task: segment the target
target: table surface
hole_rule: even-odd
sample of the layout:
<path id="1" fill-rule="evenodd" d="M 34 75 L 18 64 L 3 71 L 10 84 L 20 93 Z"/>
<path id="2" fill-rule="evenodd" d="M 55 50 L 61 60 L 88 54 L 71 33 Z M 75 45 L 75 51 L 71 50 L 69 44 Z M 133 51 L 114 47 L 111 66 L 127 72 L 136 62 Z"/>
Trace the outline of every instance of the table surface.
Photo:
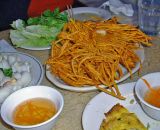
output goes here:
<path id="1" fill-rule="evenodd" d="M 55 86 L 48 80 L 47 79 L 45 74 L 41 84 L 56 88 L 59 91 L 63 94 L 65 102 L 63 111 L 62 112 L 59 119 L 58 120 L 53 128 L 53 130 L 80 130 L 84 129 L 82 127 L 81 118 L 86 105 L 93 97 L 99 93 L 101 92 L 99 91 L 90 92 L 84 93 L 72 92 L 60 89 Z M 160 71 L 160 39 L 156 39 L 158 40 L 153 41 L 153 46 L 151 47 L 144 47 L 145 53 L 145 59 L 142 65 L 142 70 L 140 74 L 140 76 L 144 75 L 148 73 L 157 72 L 155 71 Z M 19 48 L 17 48 L 17 52 L 18 51 L 30 54 L 34 56 L 43 64 L 47 59 L 50 52 L 50 50 L 36 51 L 27 50 Z M 10 43 L 12 42 L 9 40 L 9 30 L 5 30 L 0 32 L 0 39 L 4 39 Z M 121 84 L 135 81 L 139 78 L 138 73 L 135 73 L 132 78 L 133 79 L 128 78 L 128 79 L 120 83 Z M 8 126 L 1 120 L 0 123 L 0 130 L 11 130 L 13 129 Z"/>

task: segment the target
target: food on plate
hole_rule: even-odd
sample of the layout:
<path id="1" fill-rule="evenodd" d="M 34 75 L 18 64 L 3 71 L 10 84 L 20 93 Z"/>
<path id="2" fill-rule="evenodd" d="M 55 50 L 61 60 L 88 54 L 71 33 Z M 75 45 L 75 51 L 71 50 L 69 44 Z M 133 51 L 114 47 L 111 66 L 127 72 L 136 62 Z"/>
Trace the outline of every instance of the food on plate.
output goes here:
<path id="1" fill-rule="evenodd" d="M 55 115 L 57 111 L 56 108 L 55 104 L 51 101 L 45 98 L 34 98 L 27 100 L 19 104 L 15 109 L 13 113 L 13 122 L 18 125 L 35 125 L 43 122 L 46 121 Z"/>
<path id="2" fill-rule="evenodd" d="M 12 92 L 17 90 L 28 85 L 31 81 L 32 78 L 31 73 L 31 66 L 29 62 L 25 61 L 19 57 L 15 54 L 14 55 L 12 54 L 1 53 L 0 56 L 0 103 L 2 103 L 5 98 Z"/>
<path id="3" fill-rule="evenodd" d="M 68 21 L 66 13 L 61 14 L 58 8 L 57 8 L 52 12 L 49 10 L 44 11 L 42 15 L 38 17 L 30 18 L 26 22 L 20 19 L 17 20 L 12 22 L 11 26 L 14 28 L 10 31 L 10 37 L 13 44 L 18 47 L 24 46 L 35 47 L 43 47 L 50 46 L 51 42 L 52 41 L 56 39 L 56 37 L 63 27 L 66 22 Z"/>
<path id="4" fill-rule="evenodd" d="M 111 95 L 119 98 L 124 100 L 124 98 L 119 91 L 116 81 L 120 79 L 124 74 L 122 68 L 125 68 L 132 76 L 132 70 L 136 65 L 137 63 L 141 63 L 141 59 L 139 57 L 136 53 L 136 50 L 141 49 L 141 45 L 151 46 L 150 42 L 151 38 L 132 25 L 122 24 L 118 24 L 116 17 L 105 21 L 96 21 L 98 22 L 90 21 L 84 21 L 86 22 L 72 20 L 64 26 L 63 30 L 60 33 L 57 38 L 57 40 L 52 42 L 51 54 L 46 63 L 49 67 L 50 72 L 55 75 L 61 79 L 67 84 L 77 87 L 82 87 L 86 85 L 94 85 L 99 89 Z M 101 87 L 102 84 L 109 87 L 106 89 Z"/>
<path id="5" fill-rule="evenodd" d="M 135 114 L 130 112 L 124 107 L 118 103 L 119 104 L 117 104 L 110 109 L 106 114 L 105 112 L 105 118 L 102 122 L 100 128 L 100 130 L 147 130 L 147 129 L 141 122 Z"/>

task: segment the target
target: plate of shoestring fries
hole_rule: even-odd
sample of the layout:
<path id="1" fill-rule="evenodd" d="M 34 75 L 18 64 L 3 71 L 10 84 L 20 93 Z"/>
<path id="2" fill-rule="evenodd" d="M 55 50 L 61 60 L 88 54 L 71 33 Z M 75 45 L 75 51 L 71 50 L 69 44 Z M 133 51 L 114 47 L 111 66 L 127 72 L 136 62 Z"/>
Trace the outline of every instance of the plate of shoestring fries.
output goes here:
<path id="1" fill-rule="evenodd" d="M 148 46 L 152 45 L 150 42 L 152 39 L 141 31 L 136 27 L 132 25 L 118 23 L 117 19 L 118 18 L 114 17 L 108 20 L 98 21 L 81 21 L 71 20 L 67 23 L 65 25 L 63 29 L 58 36 L 56 41 L 52 42 L 51 52 L 49 57 L 46 63 L 46 75 L 49 80 L 58 87 L 68 90 L 72 91 L 85 92 L 99 89 L 100 90 L 111 95 L 120 99 L 124 98 L 121 94 L 118 88 L 117 83 L 121 82 L 130 77 L 136 72 L 142 68 L 142 63 L 144 60 L 144 52 L 143 45 Z"/>

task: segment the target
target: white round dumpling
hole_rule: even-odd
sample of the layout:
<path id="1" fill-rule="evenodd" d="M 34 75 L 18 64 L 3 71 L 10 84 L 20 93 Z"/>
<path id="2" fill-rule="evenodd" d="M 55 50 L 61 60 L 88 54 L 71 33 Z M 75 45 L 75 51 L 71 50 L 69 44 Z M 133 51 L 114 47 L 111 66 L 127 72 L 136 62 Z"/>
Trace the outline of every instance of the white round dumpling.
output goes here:
<path id="1" fill-rule="evenodd" d="M 16 62 L 12 65 L 12 69 L 14 73 L 15 72 L 21 73 L 27 71 L 25 72 L 30 72 L 30 65 L 26 62 L 22 63 L 24 62 Z"/>
<path id="2" fill-rule="evenodd" d="M 22 66 L 21 64 L 21 68 L 20 72 L 30 72 L 30 67 L 28 63 L 26 61 Z"/>
<path id="3" fill-rule="evenodd" d="M 21 72 L 21 68 L 22 64 L 21 62 L 15 62 L 12 66 L 12 70 L 15 74 L 17 72 L 20 73 Z"/>
<path id="4" fill-rule="evenodd" d="M 18 80 L 19 79 L 22 77 L 21 73 L 16 73 L 18 72 L 14 73 L 13 72 L 13 77 Z"/>
<path id="5" fill-rule="evenodd" d="M 14 64 L 16 62 L 17 58 L 15 55 L 8 55 L 8 61 L 10 65 Z"/>
<path id="6" fill-rule="evenodd" d="M 20 79 L 17 80 L 17 85 L 22 86 L 23 86 L 23 87 L 28 85 L 31 81 L 32 80 L 31 73 L 27 72 L 23 72 Z"/>
<path id="7" fill-rule="evenodd" d="M 27 62 L 23 63 L 25 64 L 25 71 L 30 72 L 31 68 L 31 64 Z"/>

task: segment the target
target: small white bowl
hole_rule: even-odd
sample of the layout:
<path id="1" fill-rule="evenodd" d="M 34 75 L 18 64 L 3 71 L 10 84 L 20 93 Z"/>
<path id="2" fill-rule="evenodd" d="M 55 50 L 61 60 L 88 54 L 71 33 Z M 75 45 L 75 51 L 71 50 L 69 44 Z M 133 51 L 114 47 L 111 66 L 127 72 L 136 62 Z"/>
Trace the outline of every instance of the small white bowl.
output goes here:
<path id="1" fill-rule="evenodd" d="M 1 116 L 4 121 L 5 122 L 9 125 L 13 127 L 14 129 L 19 130 L 51 130 L 59 116 L 63 108 L 64 104 L 63 96 L 56 90 L 53 88 L 45 86 L 31 86 L 19 90 L 13 93 L 9 96 L 6 99 L 3 103 L 1 107 Z M 52 117 L 48 120 L 44 122 L 35 125 L 25 126 L 21 125 L 17 125 L 14 123 L 13 122 L 12 115 L 13 117 L 13 111 L 15 110 L 16 106 L 25 101 L 33 98 L 45 98 L 50 100 L 53 101 L 57 109 L 57 113 Z"/>
<path id="2" fill-rule="evenodd" d="M 140 102 L 141 105 L 145 113 L 151 117 L 152 118 L 158 120 L 160 120 L 160 108 L 154 106 L 148 103 L 144 100 L 144 97 L 148 89 L 147 85 L 144 82 L 141 78 L 136 82 L 135 89 L 135 93 Z M 144 76 L 142 78 L 147 80 L 149 84 L 153 87 L 155 87 L 160 86 L 160 72 L 154 72 L 156 73 L 151 73 Z"/>

